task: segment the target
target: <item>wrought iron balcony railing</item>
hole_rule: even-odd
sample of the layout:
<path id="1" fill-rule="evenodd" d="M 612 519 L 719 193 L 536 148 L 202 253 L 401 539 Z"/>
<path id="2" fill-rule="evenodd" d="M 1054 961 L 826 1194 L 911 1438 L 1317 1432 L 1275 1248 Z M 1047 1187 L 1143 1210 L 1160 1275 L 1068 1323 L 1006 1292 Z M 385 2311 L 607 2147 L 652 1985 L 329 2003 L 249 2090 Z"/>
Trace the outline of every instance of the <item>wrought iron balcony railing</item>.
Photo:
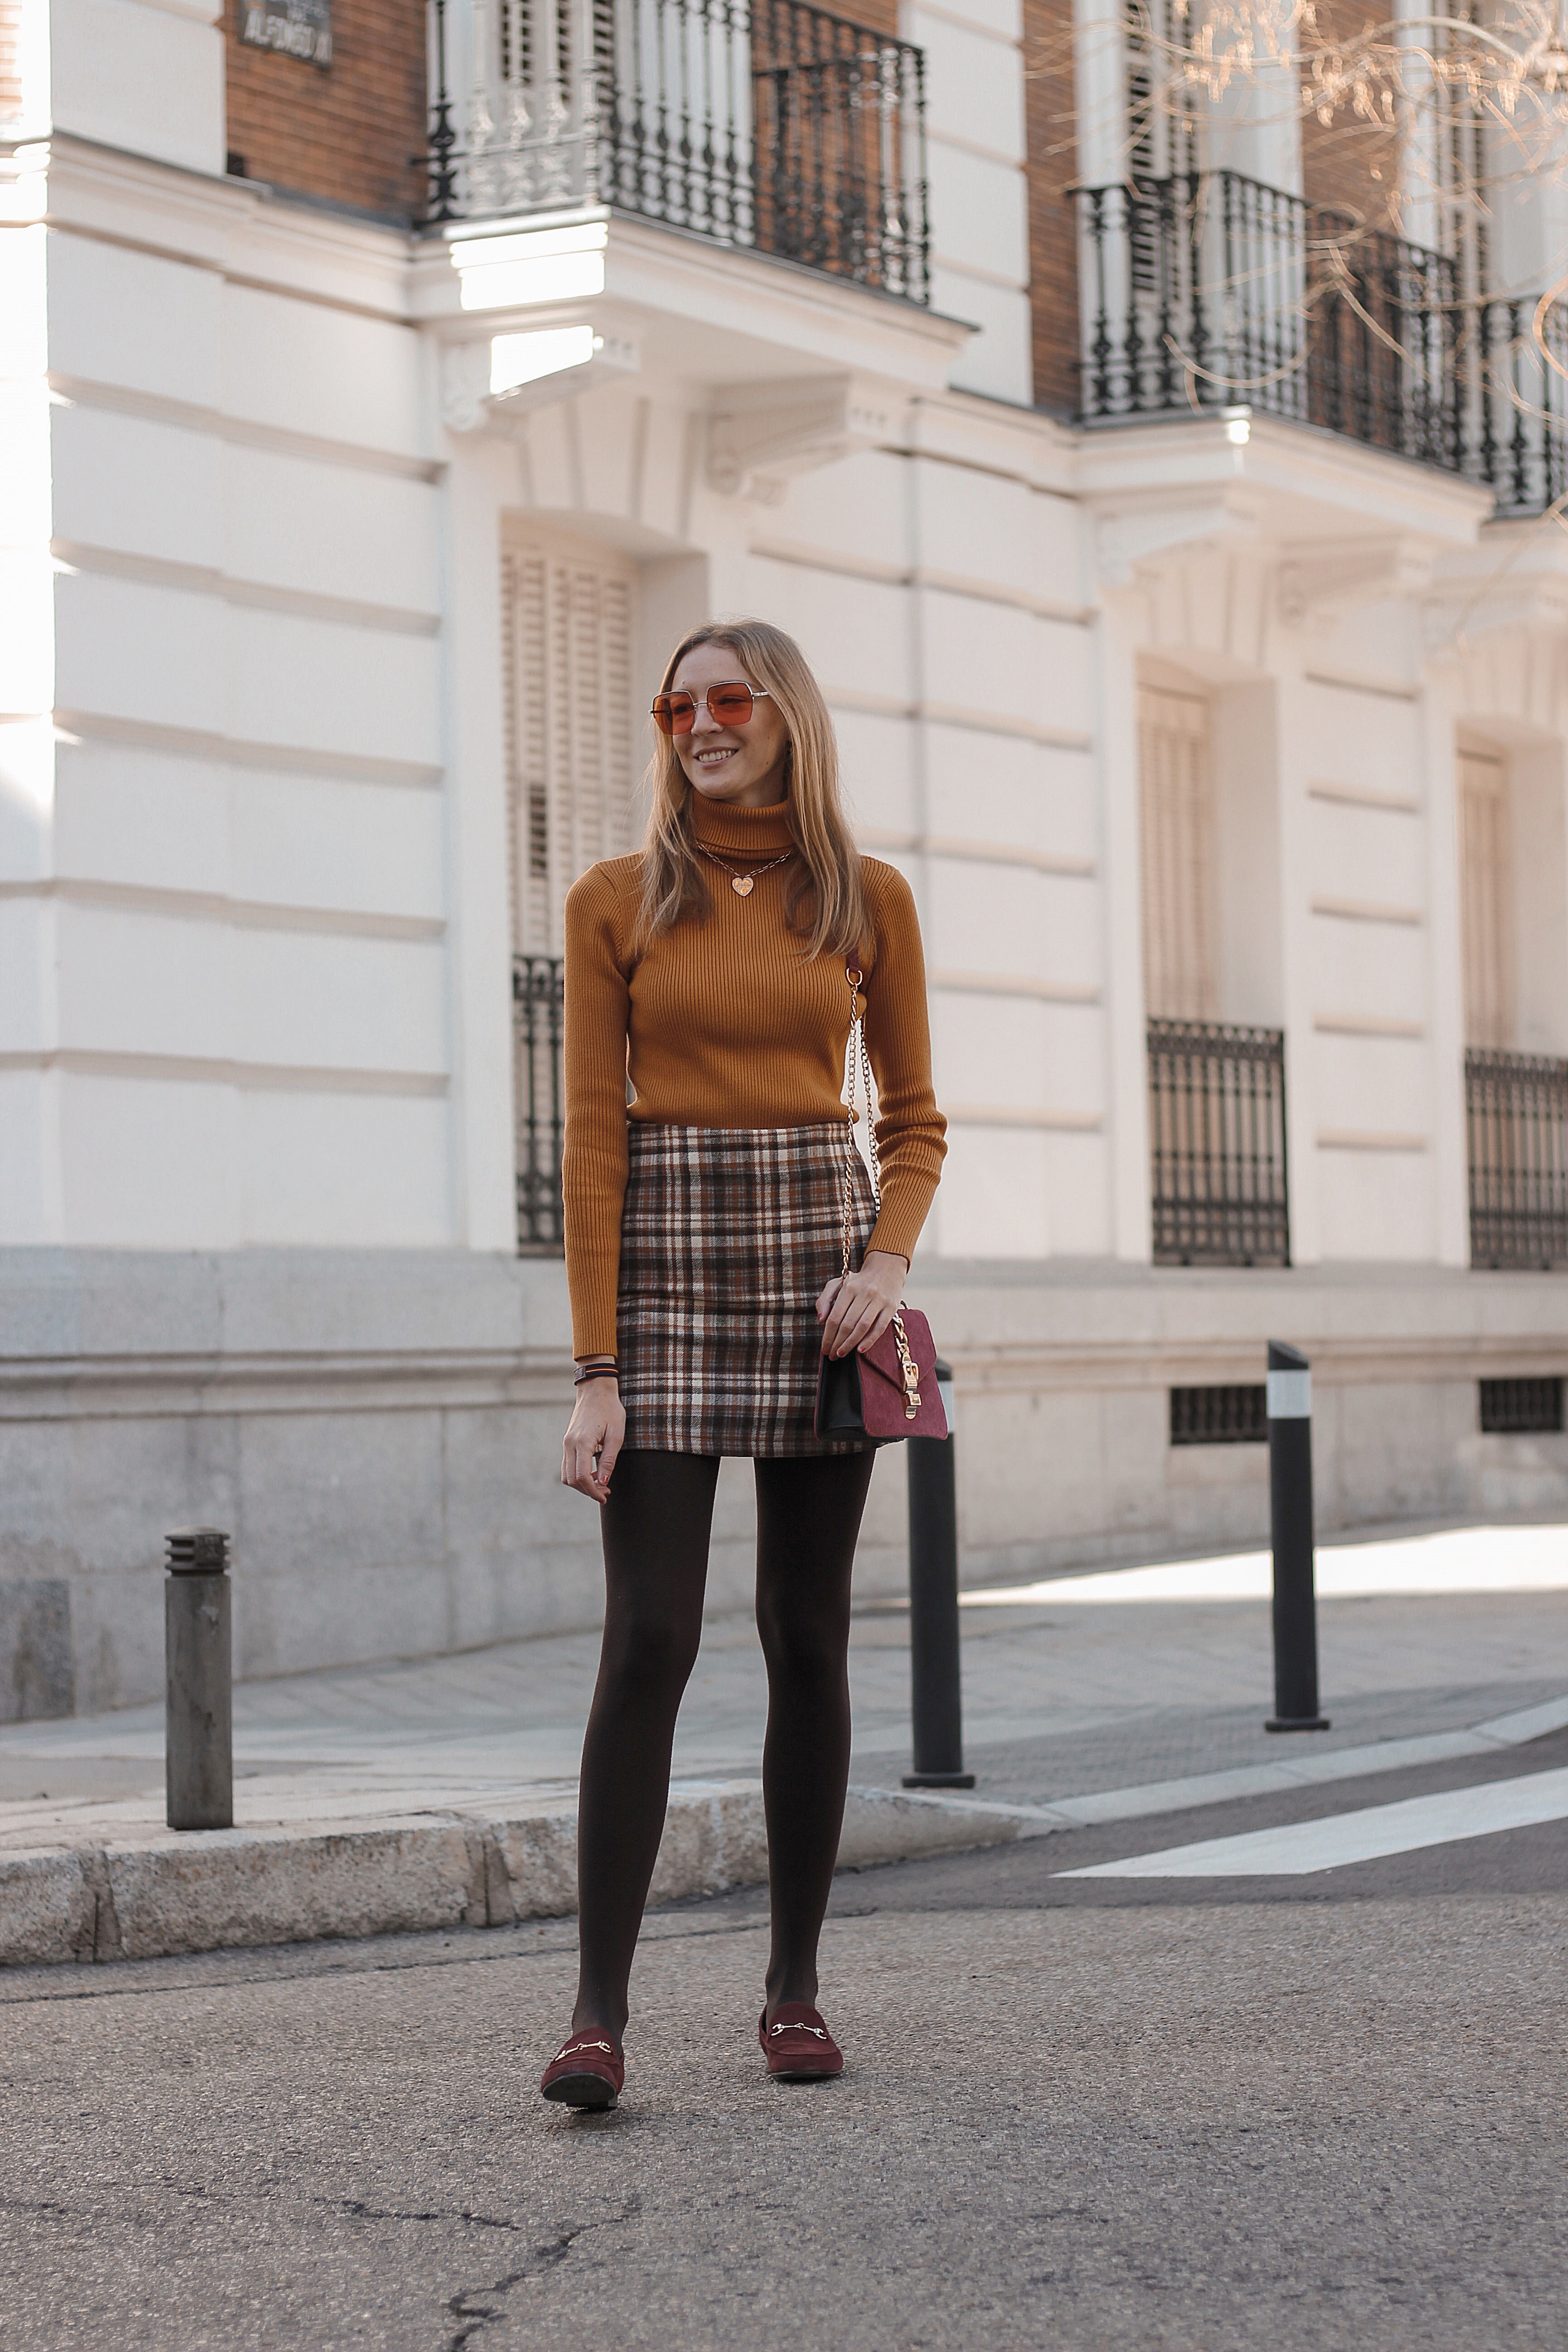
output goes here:
<path id="1" fill-rule="evenodd" d="M 1158 1265 L 1286 1265 L 1289 1258 L 1283 1034 L 1279 1031 L 1154 1018 L 1148 1024 L 1154 1262 Z"/>
<path id="2" fill-rule="evenodd" d="M 922 51 L 800 0 L 432 0 L 432 121 L 428 163 L 430 220 L 537 214 L 595 204 L 826 271 L 916 303 L 929 302 Z"/>
<path id="3" fill-rule="evenodd" d="M 1468 1148 L 1471 1264 L 1490 1268 L 1548 1268 L 1568 1266 L 1568 1061 L 1490 1050 L 1470 1049 L 1465 1058 Z"/>
<path id="4" fill-rule="evenodd" d="M 564 1248 L 562 1169 L 564 1123 L 563 1055 L 563 962 L 556 958 L 520 955 L 513 959 L 513 1078 L 517 1129 L 516 1151 L 517 1227 L 519 1249 L 558 1254 Z"/>
<path id="5" fill-rule="evenodd" d="M 1243 406 L 1325 429 L 1490 487 L 1501 515 L 1538 514 L 1568 487 L 1568 331 L 1559 307 L 1548 312 L 1544 352 L 1535 337 L 1535 298 L 1466 299 L 1454 260 L 1228 171 L 1079 191 L 1084 276 L 1081 415 L 1098 423 Z"/>

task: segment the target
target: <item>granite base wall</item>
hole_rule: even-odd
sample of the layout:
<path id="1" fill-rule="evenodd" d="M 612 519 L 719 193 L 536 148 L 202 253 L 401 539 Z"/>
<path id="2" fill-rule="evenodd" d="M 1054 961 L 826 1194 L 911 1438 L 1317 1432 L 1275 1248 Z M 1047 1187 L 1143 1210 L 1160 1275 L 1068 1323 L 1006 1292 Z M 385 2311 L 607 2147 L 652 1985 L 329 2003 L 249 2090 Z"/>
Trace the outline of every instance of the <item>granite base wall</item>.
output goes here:
<path id="1" fill-rule="evenodd" d="M 205 1255 L 23 1251 L 0 1255 L 0 1721 L 100 1710 L 156 1697 L 162 1687 L 162 1556 L 166 1529 L 198 1521 L 234 1535 L 236 1669 L 242 1678 L 446 1652 L 598 1622 L 602 1576 L 593 1507 L 559 1485 L 559 1441 L 570 1406 L 565 1287 L 560 1263 L 406 1254 L 254 1252 Z M 966 1583 L 1255 1541 L 1268 1534 L 1267 1448 L 1170 1446 L 1169 1385 L 1261 1378 L 1263 1340 L 1272 1333 L 1305 1345 L 1314 1362 L 1314 1448 L 1319 1528 L 1568 1511 L 1568 1437 L 1500 1438 L 1479 1433 L 1479 1377 L 1568 1370 L 1559 1285 L 1552 1278 L 1361 1268 L 1193 1276 L 1075 1263 L 1006 1268 L 935 1261 L 910 1281 L 958 1374 L 961 1532 Z M 857 1574 L 864 1595 L 900 1592 L 907 1564 L 902 1456 L 891 1448 L 878 1462 Z M 754 1517 L 747 1466 L 727 1463 L 721 1475 L 709 1595 L 716 1612 L 749 1601 Z"/>

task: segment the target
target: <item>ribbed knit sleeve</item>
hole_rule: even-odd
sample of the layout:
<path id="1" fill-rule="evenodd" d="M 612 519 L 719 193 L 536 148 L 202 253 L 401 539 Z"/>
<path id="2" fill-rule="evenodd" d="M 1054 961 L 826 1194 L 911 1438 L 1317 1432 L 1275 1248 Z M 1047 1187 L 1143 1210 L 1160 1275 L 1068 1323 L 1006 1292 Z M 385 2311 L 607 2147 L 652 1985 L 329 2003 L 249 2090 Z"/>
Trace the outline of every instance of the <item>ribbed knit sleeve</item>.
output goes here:
<path id="1" fill-rule="evenodd" d="M 615 866 L 600 865 L 589 870 L 569 891 L 565 908 L 564 1007 L 564 1140 L 563 1179 L 565 1249 L 576 1358 L 615 1353 L 616 1346 L 616 1304 L 621 1216 L 627 1171 L 626 1086 L 629 989 L 617 929 L 622 901 Z"/>
<path id="2" fill-rule="evenodd" d="M 878 1091 L 877 1135 L 882 1178 L 880 1211 L 868 1247 L 911 1257 L 937 1187 L 945 1153 L 945 1120 L 937 1108 L 931 1080 L 930 1032 L 922 946 L 913 896 L 902 875 L 879 861 L 867 859 L 862 870 L 875 935 L 876 957 L 865 988 L 866 1038 Z"/>
<path id="3" fill-rule="evenodd" d="M 842 957 L 803 955 L 801 936 L 788 928 L 792 837 L 784 807 L 732 810 L 696 804 L 691 816 L 699 841 L 755 868 L 745 890 L 728 888 L 717 870 L 708 876 L 710 908 L 635 948 L 642 861 L 635 855 L 596 865 L 572 887 L 565 908 L 563 1184 L 566 1261 L 577 1357 L 615 1351 L 622 1218 L 628 1169 L 628 1122 L 739 1129 L 838 1124 L 849 1010 Z M 922 950 L 913 896 L 898 870 L 870 857 L 862 863 L 870 934 L 864 955 L 867 1042 L 878 1090 L 883 1199 L 870 1246 L 911 1257 L 942 1168 L 945 1126 L 933 1098 Z"/>

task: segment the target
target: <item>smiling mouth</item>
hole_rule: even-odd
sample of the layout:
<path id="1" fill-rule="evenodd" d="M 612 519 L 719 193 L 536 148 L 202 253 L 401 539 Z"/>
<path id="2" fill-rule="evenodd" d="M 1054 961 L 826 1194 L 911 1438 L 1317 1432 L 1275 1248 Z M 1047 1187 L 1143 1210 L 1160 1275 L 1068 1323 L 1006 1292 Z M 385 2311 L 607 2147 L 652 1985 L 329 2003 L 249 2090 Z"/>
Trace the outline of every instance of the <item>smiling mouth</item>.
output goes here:
<path id="1" fill-rule="evenodd" d="M 718 747 L 714 749 L 698 752 L 695 756 L 698 765 L 713 765 L 736 755 L 738 747 Z"/>

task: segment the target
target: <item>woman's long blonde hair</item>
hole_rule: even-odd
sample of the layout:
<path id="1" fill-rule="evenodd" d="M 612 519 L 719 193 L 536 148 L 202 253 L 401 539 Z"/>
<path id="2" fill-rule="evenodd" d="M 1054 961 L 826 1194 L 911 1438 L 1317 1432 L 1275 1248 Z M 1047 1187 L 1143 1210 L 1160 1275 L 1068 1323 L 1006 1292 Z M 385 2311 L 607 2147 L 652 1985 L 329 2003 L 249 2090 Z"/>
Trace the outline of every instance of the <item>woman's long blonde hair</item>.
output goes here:
<path id="1" fill-rule="evenodd" d="M 706 624 L 683 637 L 667 663 L 659 691 L 668 692 L 684 657 L 699 646 L 716 643 L 731 650 L 751 684 L 766 689 L 784 719 L 788 736 L 786 814 L 804 868 L 794 880 L 786 908 L 787 926 L 802 934 L 806 959 L 826 952 L 850 957 L 860 952 L 868 927 L 858 851 L 843 812 L 837 740 L 820 688 L 795 641 L 763 620 Z M 689 808 L 692 792 L 672 740 L 659 731 L 647 773 L 652 801 L 644 845 L 640 930 L 645 940 L 658 937 L 689 913 L 702 921 L 711 912 L 712 899 L 693 840 Z M 807 898 L 812 901 L 808 925 L 804 911 Z"/>

